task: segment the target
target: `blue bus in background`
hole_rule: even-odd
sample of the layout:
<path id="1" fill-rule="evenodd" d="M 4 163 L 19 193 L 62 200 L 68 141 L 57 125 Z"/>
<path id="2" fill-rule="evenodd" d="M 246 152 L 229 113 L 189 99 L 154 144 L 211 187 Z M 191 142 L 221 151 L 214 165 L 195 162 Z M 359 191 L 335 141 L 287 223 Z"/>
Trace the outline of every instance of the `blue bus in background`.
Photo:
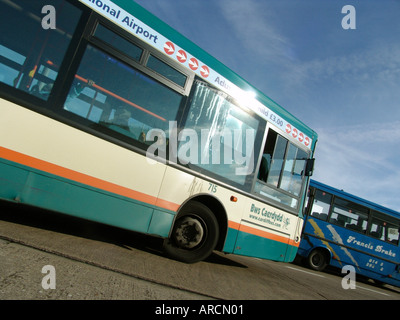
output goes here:
<path id="1" fill-rule="evenodd" d="M 311 269 L 322 271 L 329 265 L 340 268 L 346 265 L 351 265 L 355 267 L 357 274 L 372 279 L 378 283 L 385 283 L 400 287 L 400 260 L 399 239 L 400 213 L 313 180 L 311 179 L 307 203 L 305 209 L 305 219 L 300 246 L 297 254 Z"/>

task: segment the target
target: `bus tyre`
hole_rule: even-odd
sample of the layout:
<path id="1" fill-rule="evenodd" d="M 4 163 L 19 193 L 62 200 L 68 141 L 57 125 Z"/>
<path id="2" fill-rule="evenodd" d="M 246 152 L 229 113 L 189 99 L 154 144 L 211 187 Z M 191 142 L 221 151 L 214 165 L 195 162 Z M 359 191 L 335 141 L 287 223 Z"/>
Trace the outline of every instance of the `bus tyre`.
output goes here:
<path id="1" fill-rule="evenodd" d="M 327 256 L 325 252 L 319 249 L 314 249 L 309 255 L 307 261 L 310 268 L 316 271 L 320 271 L 324 270 L 328 263 L 328 261 Z"/>
<path id="2" fill-rule="evenodd" d="M 169 239 L 166 239 L 164 243 L 164 249 L 168 256 L 174 259 L 187 263 L 194 263 L 206 259 L 212 252 L 215 248 L 219 237 L 219 227 L 217 219 L 209 208 L 203 204 L 195 201 L 192 201 L 184 207 L 178 214 Z"/>

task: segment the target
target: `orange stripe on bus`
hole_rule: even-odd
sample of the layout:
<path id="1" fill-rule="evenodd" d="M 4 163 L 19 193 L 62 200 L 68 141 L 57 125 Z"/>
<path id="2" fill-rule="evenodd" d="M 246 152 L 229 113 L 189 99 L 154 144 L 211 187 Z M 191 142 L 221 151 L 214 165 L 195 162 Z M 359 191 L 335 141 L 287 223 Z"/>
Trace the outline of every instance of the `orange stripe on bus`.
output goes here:
<path id="1" fill-rule="evenodd" d="M 236 230 L 239 230 L 240 226 L 240 223 L 239 223 L 232 221 L 228 221 L 228 227 Z"/>
<path id="2" fill-rule="evenodd" d="M 170 202 L 166 200 L 160 199 L 158 198 L 156 202 L 156 206 L 159 207 L 172 211 L 177 212 L 180 206 L 177 204 Z"/>
<path id="3" fill-rule="evenodd" d="M 71 180 L 116 194 L 123 196 L 149 204 L 158 206 L 168 210 L 176 211 L 179 206 L 177 204 L 164 200 L 124 187 L 72 170 L 23 154 L 6 148 L 0 147 L 0 157 L 10 161 L 14 162 L 45 172 Z"/>
<path id="4" fill-rule="evenodd" d="M 289 244 L 289 245 L 298 247 L 299 246 L 299 242 L 296 243 L 295 241 L 285 237 L 281 236 L 265 231 L 251 227 L 239 224 L 239 223 L 231 221 L 228 222 L 228 227 L 236 230 L 244 232 L 264 238 L 265 238 L 276 241 Z"/>

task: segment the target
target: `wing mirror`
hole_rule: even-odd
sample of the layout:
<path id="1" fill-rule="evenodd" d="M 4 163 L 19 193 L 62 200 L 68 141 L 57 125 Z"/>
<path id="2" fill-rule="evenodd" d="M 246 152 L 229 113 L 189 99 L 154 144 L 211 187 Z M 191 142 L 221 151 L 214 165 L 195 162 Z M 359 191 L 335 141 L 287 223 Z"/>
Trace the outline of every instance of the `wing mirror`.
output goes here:
<path id="1" fill-rule="evenodd" d="M 306 161 L 305 176 L 311 176 L 313 175 L 315 160 L 315 158 L 311 158 L 313 159 L 307 159 Z"/>

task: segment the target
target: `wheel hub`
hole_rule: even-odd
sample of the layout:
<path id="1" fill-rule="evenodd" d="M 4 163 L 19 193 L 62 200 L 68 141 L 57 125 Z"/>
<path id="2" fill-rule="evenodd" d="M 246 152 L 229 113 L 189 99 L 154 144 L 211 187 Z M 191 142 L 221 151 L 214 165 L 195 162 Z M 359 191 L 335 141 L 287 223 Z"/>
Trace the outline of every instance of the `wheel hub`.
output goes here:
<path id="1" fill-rule="evenodd" d="M 200 244 L 203 238 L 204 234 L 204 230 L 202 225 L 199 220 L 195 219 L 191 217 L 185 217 L 179 221 L 177 226 L 175 230 L 175 239 L 178 245 L 182 248 L 191 249 L 195 247 Z"/>

